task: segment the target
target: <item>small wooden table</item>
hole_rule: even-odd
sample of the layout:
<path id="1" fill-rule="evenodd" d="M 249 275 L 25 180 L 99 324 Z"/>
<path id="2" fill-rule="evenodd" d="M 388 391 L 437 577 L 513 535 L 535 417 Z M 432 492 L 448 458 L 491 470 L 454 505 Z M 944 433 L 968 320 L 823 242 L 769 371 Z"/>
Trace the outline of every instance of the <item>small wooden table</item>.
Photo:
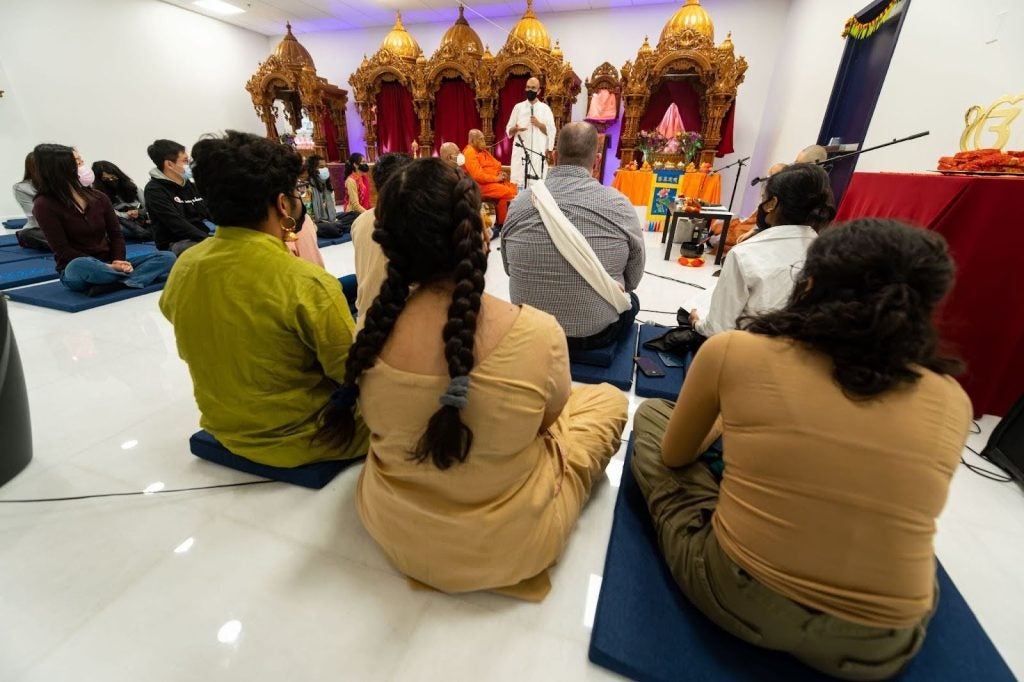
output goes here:
<path id="1" fill-rule="evenodd" d="M 674 234 L 678 220 L 684 218 L 714 220 L 722 220 L 724 224 L 721 237 L 718 244 L 715 260 L 715 265 L 721 265 L 724 255 L 725 236 L 728 232 L 729 225 L 734 215 L 722 207 L 709 207 L 696 211 L 679 211 L 673 210 L 666 218 L 666 225 L 662 232 L 662 242 L 666 244 L 664 260 L 670 260 L 674 239 Z"/>

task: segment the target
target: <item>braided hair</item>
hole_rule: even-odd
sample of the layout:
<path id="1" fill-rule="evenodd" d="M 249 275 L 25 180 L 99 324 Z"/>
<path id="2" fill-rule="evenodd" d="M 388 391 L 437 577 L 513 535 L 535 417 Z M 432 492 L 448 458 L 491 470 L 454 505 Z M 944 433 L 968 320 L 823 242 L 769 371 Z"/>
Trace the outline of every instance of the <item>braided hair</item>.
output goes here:
<path id="1" fill-rule="evenodd" d="M 473 431 L 461 420 L 461 410 L 466 404 L 469 376 L 474 364 L 474 342 L 487 264 L 484 242 L 479 186 L 465 173 L 438 158 L 424 158 L 407 163 L 381 188 L 373 237 L 388 258 L 387 277 L 367 314 L 364 326 L 348 354 L 344 384 L 321 413 L 317 439 L 342 446 L 352 438 L 355 429 L 353 411 L 359 377 L 375 363 L 408 300 L 411 287 L 454 281 L 455 286 L 442 335 L 451 383 L 411 455 L 418 462 L 429 460 L 442 471 L 465 460 L 473 443 Z"/>

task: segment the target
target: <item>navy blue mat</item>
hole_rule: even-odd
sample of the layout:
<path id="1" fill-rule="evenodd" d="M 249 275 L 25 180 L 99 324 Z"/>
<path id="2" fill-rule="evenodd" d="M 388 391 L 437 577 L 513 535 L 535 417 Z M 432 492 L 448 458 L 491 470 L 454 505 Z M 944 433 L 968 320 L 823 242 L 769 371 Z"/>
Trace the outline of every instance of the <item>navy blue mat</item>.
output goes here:
<path id="1" fill-rule="evenodd" d="M 591 384 L 608 383 L 626 392 L 632 385 L 634 368 L 633 359 L 636 348 L 638 332 L 637 325 L 633 325 L 631 332 L 622 340 L 614 346 L 614 357 L 609 367 L 600 367 L 574 362 L 570 363 L 571 376 L 574 381 Z"/>
<path id="2" fill-rule="evenodd" d="M 52 254 L 36 250 L 26 249 L 17 246 L 15 247 L 4 247 L 0 248 L 0 263 L 11 263 L 38 258 L 50 258 L 52 263 Z"/>
<path id="3" fill-rule="evenodd" d="M 13 218 L 2 222 L 3 227 L 6 229 L 15 230 L 23 228 L 27 223 L 27 218 Z"/>
<path id="4" fill-rule="evenodd" d="M 44 257 L 6 263 L 0 263 L 0 289 L 6 289 L 30 285 L 57 279 L 58 277 L 52 257 L 44 256 Z"/>
<path id="5" fill-rule="evenodd" d="M 99 296 L 91 297 L 83 293 L 72 291 L 59 282 L 51 283 L 17 289 L 5 293 L 12 301 L 74 313 L 162 290 L 166 282 L 159 282 L 144 288 L 125 288 Z"/>
<path id="6" fill-rule="evenodd" d="M 570 349 L 569 354 L 571 363 L 577 363 L 599 367 L 610 367 L 615 356 L 615 347 L 609 345 L 608 347 L 584 350 L 576 349 Z"/>
<path id="7" fill-rule="evenodd" d="M 9 235 L 0 235 L 0 247 L 19 246 L 16 234 L 11 234 Z"/>
<path id="8" fill-rule="evenodd" d="M 732 680 L 795 682 L 828 679 L 787 655 L 754 647 L 722 631 L 688 602 L 677 587 L 661 556 L 647 508 L 630 469 L 633 442 L 631 437 L 619 489 L 589 651 L 590 661 L 640 682 L 666 682 L 674 680 L 705 682 Z M 970 680 L 990 682 L 1012 682 L 1015 678 L 943 568 L 938 566 L 940 605 L 929 626 L 925 643 L 919 654 L 896 680 L 903 682 L 960 682 Z"/>
<path id="9" fill-rule="evenodd" d="M 346 233 L 339 237 L 329 238 L 331 237 L 318 237 L 318 247 L 323 248 L 329 246 L 347 243 L 351 241 L 351 233 Z"/>
<path id="10" fill-rule="evenodd" d="M 645 324 L 640 327 L 638 355 L 649 358 L 665 373 L 665 377 L 648 377 L 637 371 L 635 394 L 640 397 L 659 398 L 676 401 L 685 378 L 687 368 L 692 360 L 692 353 L 685 359 L 687 367 L 669 367 L 664 364 L 656 351 L 644 349 L 643 344 L 668 332 L 673 327 L 665 327 L 649 324 Z"/>
<path id="11" fill-rule="evenodd" d="M 361 462 L 363 458 L 324 461 L 293 468 L 280 468 L 254 462 L 234 454 L 229 451 L 208 432 L 203 430 L 192 435 L 190 439 L 190 449 L 193 454 L 202 459 L 247 473 L 308 488 L 321 489 L 343 470 L 356 462 Z"/>

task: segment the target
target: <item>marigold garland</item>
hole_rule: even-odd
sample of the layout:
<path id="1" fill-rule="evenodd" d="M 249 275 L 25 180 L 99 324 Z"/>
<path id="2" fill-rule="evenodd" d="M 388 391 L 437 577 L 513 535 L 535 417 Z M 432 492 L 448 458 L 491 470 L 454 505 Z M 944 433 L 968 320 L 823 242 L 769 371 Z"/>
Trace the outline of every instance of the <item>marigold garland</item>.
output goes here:
<path id="1" fill-rule="evenodd" d="M 856 17 L 850 17 L 845 24 L 841 37 L 845 38 L 848 36 L 858 40 L 862 40 L 867 38 L 874 34 L 892 15 L 896 7 L 903 0 L 891 0 L 887 7 L 874 19 L 869 22 L 865 23 L 860 22 Z"/>

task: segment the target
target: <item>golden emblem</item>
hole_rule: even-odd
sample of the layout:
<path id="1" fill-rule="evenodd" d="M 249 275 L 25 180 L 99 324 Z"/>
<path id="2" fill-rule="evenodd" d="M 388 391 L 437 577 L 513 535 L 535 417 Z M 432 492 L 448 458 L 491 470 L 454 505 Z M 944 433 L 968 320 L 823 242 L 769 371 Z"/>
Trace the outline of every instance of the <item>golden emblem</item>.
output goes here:
<path id="1" fill-rule="evenodd" d="M 996 100 L 986 109 L 977 105 L 971 107 L 965 114 L 965 129 L 961 137 L 960 144 L 961 151 L 981 149 L 996 149 L 1003 150 L 1009 140 L 1011 133 L 1011 125 L 1021 112 L 1021 106 L 1013 106 L 1024 100 L 1024 94 L 1015 96 L 1006 96 Z M 982 137 L 987 133 L 995 134 L 995 141 L 991 144 L 986 144 Z"/>

